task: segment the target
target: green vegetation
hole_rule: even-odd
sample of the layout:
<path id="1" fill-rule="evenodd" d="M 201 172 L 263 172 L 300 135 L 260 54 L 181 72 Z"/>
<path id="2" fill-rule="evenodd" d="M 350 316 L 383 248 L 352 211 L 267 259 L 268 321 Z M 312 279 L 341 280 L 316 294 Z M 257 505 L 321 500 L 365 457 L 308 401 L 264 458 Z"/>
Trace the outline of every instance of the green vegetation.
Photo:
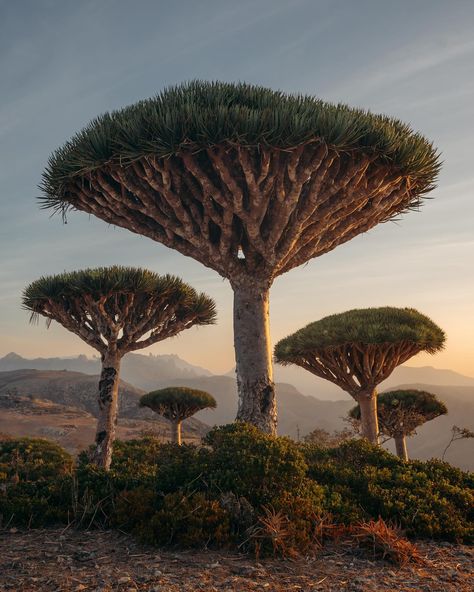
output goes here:
<path id="1" fill-rule="evenodd" d="M 26 447 L 19 441 L 0 443 L 2 466 L 13 466 L 19 446 L 27 464 L 45 453 L 43 473 L 21 473 L 16 481 L 11 480 L 11 470 L 0 482 L 0 513 L 3 523 L 38 526 L 54 523 L 73 523 L 86 526 L 115 527 L 131 532 L 142 540 L 158 545 L 237 547 L 286 555 L 289 549 L 308 550 L 324 528 L 334 529 L 380 518 L 398 524 L 412 537 L 426 537 L 465 542 L 474 541 L 474 477 L 440 461 L 405 462 L 366 441 L 347 441 L 331 449 L 308 444 L 300 445 L 288 439 L 267 435 L 250 426 L 239 423 L 211 430 L 202 448 L 186 445 L 160 444 L 152 438 L 127 442 L 116 442 L 113 464 L 109 472 L 90 464 L 86 455 L 81 456 L 72 475 L 67 455 L 59 450 L 53 457 L 42 441 L 30 441 Z"/>
<path id="2" fill-rule="evenodd" d="M 157 299 L 166 300 L 173 306 L 179 305 L 179 318 L 192 314 L 199 320 L 200 324 L 212 324 L 215 320 L 215 303 L 203 293 L 199 293 L 179 278 L 168 274 L 161 276 L 146 269 L 118 266 L 112 266 L 61 273 L 57 275 L 43 277 L 30 284 L 23 292 L 23 307 L 34 315 L 44 315 L 49 301 L 60 304 L 74 297 L 82 298 L 84 294 L 96 300 L 104 299 L 107 307 L 117 306 L 121 308 L 127 304 L 127 296 L 134 295 L 142 299 L 149 298 L 155 305 Z M 113 295 L 113 302 L 105 299 Z"/>
<path id="3" fill-rule="evenodd" d="M 404 342 L 418 343 L 424 352 L 435 353 L 443 348 L 446 337 L 444 332 L 430 319 L 416 310 L 409 308 L 382 307 L 380 308 L 356 309 L 341 313 L 328 316 L 318 321 L 311 323 L 288 337 L 279 341 L 275 348 L 276 361 L 281 364 L 298 363 L 299 358 L 306 355 L 311 355 L 320 350 L 330 347 L 340 346 L 350 343 L 357 343 L 363 345 L 369 345 Z"/>
<path id="4" fill-rule="evenodd" d="M 169 387 L 164 389 L 153 391 L 141 397 L 140 402 L 140 407 L 147 407 L 171 422 L 172 430 L 172 442 L 181 445 L 181 425 L 183 421 L 203 409 L 216 407 L 216 401 L 209 393 L 200 390 L 183 387 Z"/>
<path id="5" fill-rule="evenodd" d="M 417 184 L 420 194 L 432 188 L 440 167 L 439 155 L 430 142 L 399 120 L 340 104 L 334 105 L 309 96 L 291 95 L 258 86 L 217 82 L 195 81 L 166 89 L 154 98 L 141 101 L 126 108 L 99 116 L 52 155 L 43 178 L 44 206 L 63 209 L 68 206 L 67 181 L 74 176 L 82 176 L 108 162 L 129 163 L 143 156 L 166 157 L 187 150 L 195 151 L 226 142 L 235 143 L 250 147 L 258 145 L 281 148 L 288 148 L 317 139 L 341 150 L 355 150 L 380 156 L 380 160 L 396 165 Z"/>

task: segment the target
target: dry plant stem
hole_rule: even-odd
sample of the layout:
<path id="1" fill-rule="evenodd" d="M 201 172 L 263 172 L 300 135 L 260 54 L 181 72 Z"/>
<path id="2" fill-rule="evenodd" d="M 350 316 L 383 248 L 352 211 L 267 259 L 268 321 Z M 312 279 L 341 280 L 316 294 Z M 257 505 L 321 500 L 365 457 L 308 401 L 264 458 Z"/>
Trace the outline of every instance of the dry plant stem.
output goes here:
<path id="1" fill-rule="evenodd" d="M 408 456 L 406 442 L 406 438 L 404 434 L 399 434 L 394 437 L 394 438 L 396 449 L 397 456 L 404 460 L 405 461 L 409 461 Z"/>
<path id="2" fill-rule="evenodd" d="M 177 420 L 179 421 L 172 421 L 171 424 L 171 442 L 181 446 L 182 443 L 181 428 L 182 424 L 181 420 Z"/>
<path id="3" fill-rule="evenodd" d="M 99 413 L 95 441 L 95 447 L 91 459 L 93 463 L 109 471 L 112 459 L 113 443 L 115 439 L 115 434 L 117 419 L 120 363 L 121 359 L 117 351 L 115 349 L 103 355 L 101 377 L 100 375 L 98 402 L 99 406 Z"/>
<path id="4" fill-rule="evenodd" d="M 276 434 L 277 413 L 273 379 L 270 336 L 269 331 L 269 289 L 264 286 L 251 286 L 247 284 L 234 286 L 234 340 L 236 359 L 236 369 L 239 399 L 237 420 L 252 423 L 266 433 Z"/>
<path id="5" fill-rule="evenodd" d="M 377 391 L 374 389 L 366 393 L 359 393 L 356 399 L 359 404 L 361 412 L 361 428 L 362 436 L 366 438 L 374 444 L 379 444 L 379 431 L 377 411 Z"/>

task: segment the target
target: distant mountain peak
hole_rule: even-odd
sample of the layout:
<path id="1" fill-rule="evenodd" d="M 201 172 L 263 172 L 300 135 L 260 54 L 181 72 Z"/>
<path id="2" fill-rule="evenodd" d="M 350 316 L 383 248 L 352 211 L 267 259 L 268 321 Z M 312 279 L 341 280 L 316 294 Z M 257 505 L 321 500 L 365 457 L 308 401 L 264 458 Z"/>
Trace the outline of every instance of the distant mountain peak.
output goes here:
<path id="1" fill-rule="evenodd" d="M 14 360 L 23 360 L 22 356 L 21 356 L 14 352 L 10 352 L 3 357 L 3 360 L 13 361 Z"/>

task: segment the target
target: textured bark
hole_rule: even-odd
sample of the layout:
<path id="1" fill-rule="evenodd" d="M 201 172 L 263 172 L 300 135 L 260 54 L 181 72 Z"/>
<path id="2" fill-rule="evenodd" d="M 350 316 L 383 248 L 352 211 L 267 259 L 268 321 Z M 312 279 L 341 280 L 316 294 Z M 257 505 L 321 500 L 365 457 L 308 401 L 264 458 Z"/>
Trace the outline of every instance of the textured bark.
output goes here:
<path id="1" fill-rule="evenodd" d="M 239 402 L 238 407 L 237 420 L 251 423 L 263 431 L 272 434 L 276 434 L 277 414 L 271 355 L 271 348 L 269 330 L 269 292 L 268 287 L 245 284 L 234 286 L 234 340 L 236 360 L 236 368 Z"/>
<path id="2" fill-rule="evenodd" d="M 99 412 L 95 442 L 95 449 L 92 455 L 92 462 L 106 470 L 110 468 L 112 459 L 113 445 L 115 438 L 118 408 L 118 400 L 120 357 L 116 351 L 106 353 L 103 357 L 102 368 L 99 384 L 99 392 L 98 396 Z"/>
<path id="3" fill-rule="evenodd" d="M 396 452 L 398 456 L 402 459 L 406 461 L 408 461 L 408 456 L 406 444 L 406 438 L 404 434 L 399 434 L 394 437 L 394 439 L 396 448 Z"/>
<path id="4" fill-rule="evenodd" d="M 277 149 L 264 146 L 246 147 L 227 142 L 201 150 L 187 150 L 164 159 L 149 155 L 133 162 L 111 162 L 82 176 L 78 175 L 68 183 L 64 197 L 74 208 L 87 212 L 109 223 L 150 238 L 197 260 L 230 280 L 233 286 L 250 285 L 257 278 L 270 286 L 274 278 L 328 251 L 417 204 L 418 183 L 376 155 L 353 150 L 336 150 L 317 139 L 288 149 Z M 268 294 L 263 292 L 250 299 L 243 288 L 235 296 L 234 321 L 239 397 L 238 419 L 249 421 L 268 432 L 274 432 L 276 424 L 275 400 L 268 340 Z"/>
<path id="5" fill-rule="evenodd" d="M 181 427 L 182 423 L 180 419 L 176 421 L 172 421 L 171 424 L 171 442 L 180 445 L 182 444 Z"/>
<path id="6" fill-rule="evenodd" d="M 361 413 L 361 426 L 362 436 L 368 439 L 372 444 L 379 444 L 379 432 L 377 412 L 377 391 L 374 389 L 366 393 L 361 393 L 356 397 L 359 404 Z"/>
<path id="7" fill-rule="evenodd" d="M 272 278 L 328 251 L 394 216 L 416 204 L 418 188 L 415 181 L 401 174 L 397 168 L 380 161 L 375 154 L 369 155 L 354 151 L 337 151 L 317 140 L 286 150 L 264 147 L 244 147 L 226 143 L 196 152 L 187 151 L 167 158 L 148 156 L 130 163 L 111 163 L 72 180 L 67 187 L 65 199 L 78 209 L 92 214 L 110 223 L 149 237 L 201 262 L 231 280 L 242 271 L 249 277 Z M 239 259 L 240 248 L 245 253 L 245 261 Z"/>

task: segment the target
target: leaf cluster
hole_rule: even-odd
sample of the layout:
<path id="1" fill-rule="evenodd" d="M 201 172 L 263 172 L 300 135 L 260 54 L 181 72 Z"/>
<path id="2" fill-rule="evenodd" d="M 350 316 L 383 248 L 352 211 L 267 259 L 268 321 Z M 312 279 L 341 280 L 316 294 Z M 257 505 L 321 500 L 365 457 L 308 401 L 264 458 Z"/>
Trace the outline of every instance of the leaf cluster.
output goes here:
<path id="1" fill-rule="evenodd" d="M 348 344 L 370 345 L 405 342 L 418 344 L 421 350 L 431 353 L 435 353 L 443 348 L 445 340 L 445 333 L 428 317 L 411 308 L 380 307 L 382 308 L 355 309 L 338 314 L 331 315 L 310 324 L 278 342 L 275 348 L 275 358 L 278 363 L 285 364 L 291 363 L 296 359 L 317 351 Z"/>
<path id="2" fill-rule="evenodd" d="M 259 86 L 242 83 L 207 82 L 196 80 L 166 89 L 154 97 L 113 112 L 102 114 L 51 155 L 42 180 L 43 206 L 61 210 L 67 209 L 67 184 L 72 178 L 84 176 L 107 163 L 125 164 L 144 157 L 165 158 L 187 150 L 197 151 L 223 143 L 230 143 L 248 147 L 262 146 L 285 149 L 316 140 L 342 151 L 358 151 L 379 156 L 381 161 L 398 167 L 404 175 L 408 176 L 419 195 L 430 191 L 434 186 L 440 167 L 439 154 L 432 144 L 408 125 L 396 119 L 383 115 L 375 115 L 366 110 L 351 108 L 343 104 L 331 104 L 311 96 L 288 94 Z"/>
<path id="3" fill-rule="evenodd" d="M 216 314 L 214 301 L 203 293 L 199 293 L 179 278 L 170 274 L 160 275 L 146 269 L 120 266 L 112 266 L 68 272 L 50 276 L 44 276 L 30 284 L 24 291 L 22 297 L 23 308 L 32 312 L 32 319 L 36 320 L 38 315 L 43 314 L 50 302 L 61 304 L 65 311 L 72 307 L 68 305 L 76 299 L 84 301 L 85 296 L 91 297 L 93 301 L 105 303 L 105 309 L 114 320 L 117 311 L 126 308 L 127 295 L 134 295 L 140 300 L 145 311 L 150 304 L 158 300 L 165 306 L 174 307 L 178 304 L 180 314 L 185 315 L 191 314 L 197 318 L 196 323 L 201 325 L 212 324 L 215 320 Z M 111 310 L 107 311 L 107 299 L 111 299 Z"/>
<path id="4" fill-rule="evenodd" d="M 214 397 L 207 392 L 186 387 L 170 387 L 150 392 L 140 398 L 140 407 L 147 407 L 169 420 L 182 420 L 192 416 L 199 411 L 206 408 L 216 408 L 216 402 Z"/>

